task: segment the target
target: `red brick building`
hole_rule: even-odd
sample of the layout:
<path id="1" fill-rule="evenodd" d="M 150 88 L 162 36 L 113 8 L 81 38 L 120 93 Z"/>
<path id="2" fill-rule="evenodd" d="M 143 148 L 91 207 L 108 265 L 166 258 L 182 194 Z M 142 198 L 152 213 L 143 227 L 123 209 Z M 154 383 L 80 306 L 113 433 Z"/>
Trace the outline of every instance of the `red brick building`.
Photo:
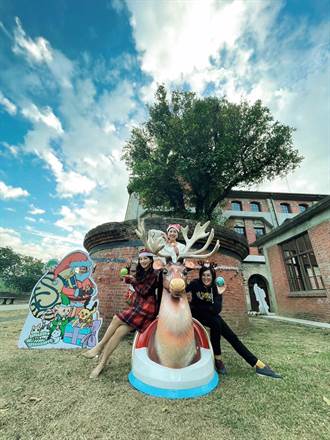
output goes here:
<path id="1" fill-rule="evenodd" d="M 257 247 L 251 246 L 257 239 L 267 234 L 285 222 L 293 218 L 297 215 L 309 209 L 316 203 L 326 197 L 325 195 L 313 194 L 284 193 L 249 191 L 231 191 L 225 200 L 220 212 L 222 221 L 226 227 L 234 231 L 242 237 L 246 238 L 249 245 L 249 254 L 243 261 L 241 265 L 247 306 L 248 310 L 258 311 L 259 307 L 255 297 L 253 287 L 256 284 L 264 290 L 266 294 L 266 298 L 271 312 L 276 312 L 277 308 L 275 297 L 271 289 L 270 280 L 271 276 L 264 257 Z M 142 208 L 135 194 L 131 194 L 126 213 L 125 220 L 136 219 L 146 211 Z"/>
<path id="2" fill-rule="evenodd" d="M 330 322 L 330 197 L 329 195 L 289 221 L 283 223 L 266 235 L 259 238 L 255 243 L 263 252 L 270 275 L 270 290 L 275 310 L 279 315 Z"/>

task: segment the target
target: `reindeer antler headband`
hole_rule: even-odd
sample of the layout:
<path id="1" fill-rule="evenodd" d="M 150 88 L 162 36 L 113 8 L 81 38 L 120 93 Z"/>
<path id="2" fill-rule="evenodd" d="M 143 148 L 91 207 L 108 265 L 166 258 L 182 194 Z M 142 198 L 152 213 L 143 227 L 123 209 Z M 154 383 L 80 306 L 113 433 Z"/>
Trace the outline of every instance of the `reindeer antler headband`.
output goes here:
<path id="1" fill-rule="evenodd" d="M 192 236 L 188 239 L 188 226 L 181 228 L 182 235 L 185 241 L 185 248 L 179 253 L 178 258 L 190 258 L 195 259 L 199 258 L 201 259 L 208 258 L 214 254 L 220 248 L 220 243 L 218 239 L 215 245 L 211 252 L 204 254 L 202 253 L 207 250 L 214 237 L 214 229 L 212 228 L 210 232 L 206 232 L 207 227 L 208 227 L 210 223 L 209 221 L 202 225 L 198 222 L 196 225 Z M 143 242 L 146 247 L 155 255 L 165 257 L 166 255 L 161 253 L 161 252 L 165 245 L 164 238 L 161 236 L 155 238 L 146 232 L 144 226 L 144 218 L 141 223 L 140 218 L 138 221 L 138 227 L 135 231 L 138 236 Z M 198 240 L 208 237 L 205 245 L 201 249 L 192 251 L 191 248 Z"/>

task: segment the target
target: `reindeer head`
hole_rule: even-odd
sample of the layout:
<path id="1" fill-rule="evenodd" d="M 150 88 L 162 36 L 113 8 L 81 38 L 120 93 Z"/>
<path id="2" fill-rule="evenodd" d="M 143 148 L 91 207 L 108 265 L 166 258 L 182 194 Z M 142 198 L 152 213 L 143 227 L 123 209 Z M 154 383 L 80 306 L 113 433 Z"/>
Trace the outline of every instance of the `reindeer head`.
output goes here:
<path id="1" fill-rule="evenodd" d="M 166 263 L 160 260 L 155 260 L 153 265 L 154 269 L 161 270 L 163 283 L 163 288 L 171 295 L 173 299 L 178 299 L 182 298 L 185 293 L 185 286 L 186 288 L 188 270 L 195 268 L 194 262 L 188 260 L 184 261 L 181 258 L 177 263 L 173 263 L 171 258 L 169 256 L 166 260 Z"/>

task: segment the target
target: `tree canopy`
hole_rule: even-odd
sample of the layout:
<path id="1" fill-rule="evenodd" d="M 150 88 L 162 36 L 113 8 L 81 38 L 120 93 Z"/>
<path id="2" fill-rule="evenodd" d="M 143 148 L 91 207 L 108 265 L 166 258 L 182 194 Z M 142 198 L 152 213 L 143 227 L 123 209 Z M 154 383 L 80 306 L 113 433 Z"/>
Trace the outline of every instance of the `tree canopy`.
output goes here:
<path id="1" fill-rule="evenodd" d="M 162 210 L 186 217 L 193 216 L 199 219 L 211 219 L 215 209 L 233 187 L 255 184 L 278 176 L 282 176 L 295 169 L 303 159 L 293 147 L 293 128 L 274 120 L 269 109 L 257 100 L 253 105 L 243 100 L 238 104 L 229 102 L 226 98 L 211 97 L 199 98 L 193 92 L 173 91 L 170 95 L 162 84 L 156 92 L 154 104 L 149 107 L 149 118 L 143 125 L 132 130 L 130 138 L 125 147 L 123 157 L 130 173 L 128 191 L 137 193 L 144 208 L 151 210 Z"/>
<path id="2" fill-rule="evenodd" d="M 33 287 L 43 274 L 43 262 L 30 256 L 25 256 L 17 253 L 8 247 L 0 247 L 0 276 L 5 285 L 20 293 L 32 291 Z"/>

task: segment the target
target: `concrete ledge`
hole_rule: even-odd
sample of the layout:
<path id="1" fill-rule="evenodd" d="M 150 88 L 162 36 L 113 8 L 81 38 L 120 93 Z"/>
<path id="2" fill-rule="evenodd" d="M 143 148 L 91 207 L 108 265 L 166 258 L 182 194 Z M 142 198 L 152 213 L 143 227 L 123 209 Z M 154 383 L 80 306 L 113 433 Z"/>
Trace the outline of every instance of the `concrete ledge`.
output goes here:
<path id="1" fill-rule="evenodd" d="M 330 329 L 330 324 L 322 322 L 306 320 L 293 318 L 286 317 L 275 315 L 258 315 L 258 317 L 260 317 L 264 319 L 274 320 L 286 322 L 294 324 L 298 324 L 308 326 L 312 326 L 320 328 L 325 328 Z"/>
<path id="2" fill-rule="evenodd" d="M 294 292 L 290 292 L 288 295 L 288 297 L 297 298 L 302 297 L 300 298 L 309 297 L 326 297 L 327 295 L 325 290 L 321 289 L 319 290 L 301 291 Z"/>
<path id="3" fill-rule="evenodd" d="M 7 305 L 0 305 L 0 312 L 10 311 L 17 310 L 28 310 L 29 304 L 27 303 L 23 304 L 19 304 Z"/>

